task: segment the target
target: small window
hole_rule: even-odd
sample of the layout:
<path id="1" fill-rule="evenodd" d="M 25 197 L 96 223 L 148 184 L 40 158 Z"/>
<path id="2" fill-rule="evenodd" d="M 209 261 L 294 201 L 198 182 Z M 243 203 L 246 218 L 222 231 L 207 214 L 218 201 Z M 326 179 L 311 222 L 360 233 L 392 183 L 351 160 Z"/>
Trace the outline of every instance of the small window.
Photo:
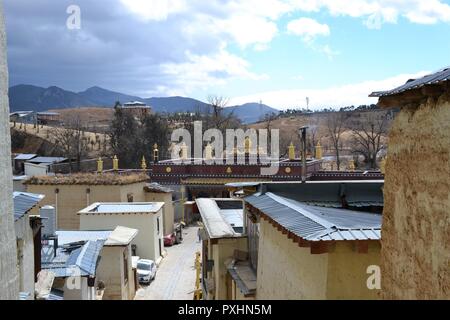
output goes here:
<path id="1" fill-rule="evenodd" d="M 124 254 L 123 258 L 124 256 L 123 262 L 124 260 L 124 278 L 126 284 L 128 281 L 129 276 L 128 273 L 128 250 L 126 250 L 125 249 Z"/>
<path id="2" fill-rule="evenodd" d="M 132 203 L 134 202 L 134 198 L 132 193 L 128 193 L 130 194 L 127 194 L 127 199 L 128 203 Z"/>
<path id="3" fill-rule="evenodd" d="M 159 236 L 160 232 L 160 219 L 158 216 L 157 221 L 157 233 Z"/>

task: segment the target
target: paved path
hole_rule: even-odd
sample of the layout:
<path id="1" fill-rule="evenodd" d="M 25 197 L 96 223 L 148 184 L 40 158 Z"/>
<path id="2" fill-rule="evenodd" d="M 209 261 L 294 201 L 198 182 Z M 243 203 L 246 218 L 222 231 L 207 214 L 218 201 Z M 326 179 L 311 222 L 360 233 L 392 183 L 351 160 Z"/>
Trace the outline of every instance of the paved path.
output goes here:
<path id="1" fill-rule="evenodd" d="M 157 272 L 156 279 L 148 286 L 144 287 L 136 293 L 136 300 L 192 300 L 195 287 L 195 282 L 196 272 L 194 267 L 195 255 L 197 251 L 201 252 L 201 245 L 197 240 L 198 227 L 189 227 L 183 230 L 184 243 L 166 248 L 168 255 L 162 261 Z"/>

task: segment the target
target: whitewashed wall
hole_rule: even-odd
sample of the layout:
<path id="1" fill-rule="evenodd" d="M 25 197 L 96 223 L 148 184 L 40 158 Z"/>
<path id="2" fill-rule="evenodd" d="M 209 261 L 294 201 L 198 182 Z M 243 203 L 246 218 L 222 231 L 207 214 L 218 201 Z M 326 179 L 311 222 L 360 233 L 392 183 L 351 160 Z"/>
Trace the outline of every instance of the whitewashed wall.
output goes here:
<path id="1" fill-rule="evenodd" d="M 14 228 L 13 208 L 12 189 L 11 144 L 10 139 L 9 116 L 8 83 L 8 74 L 6 54 L 6 39 L 3 9 L 3 1 L 0 0 L 0 187 L 0 255 L 0 300 L 7 300 L 18 299 L 19 285 L 17 267 L 16 240 Z"/>

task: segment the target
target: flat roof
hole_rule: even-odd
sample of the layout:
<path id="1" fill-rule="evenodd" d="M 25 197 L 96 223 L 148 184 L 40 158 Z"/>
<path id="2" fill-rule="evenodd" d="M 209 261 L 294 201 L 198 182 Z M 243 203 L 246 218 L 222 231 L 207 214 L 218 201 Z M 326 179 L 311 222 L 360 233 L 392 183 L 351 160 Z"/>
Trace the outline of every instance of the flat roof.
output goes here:
<path id="1" fill-rule="evenodd" d="M 239 200 L 229 199 L 220 199 L 198 198 L 196 202 L 206 230 L 210 239 L 224 238 L 233 238 L 243 236 L 238 230 L 243 227 L 243 202 Z M 238 204 L 240 204 L 240 208 L 237 208 Z M 236 205 L 232 205 L 234 202 Z"/>
<path id="2" fill-rule="evenodd" d="M 88 207 L 80 211 L 79 214 L 83 214 L 87 215 L 92 214 L 105 214 L 134 213 L 156 213 L 164 206 L 164 202 L 142 202 L 140 203 L 95 203 Z"/>
<path id="3" fill-rule="evenodd" d="M 34 158 L 37 157 L 37 154 L 20 154 L 18 155 L 13 159 L 18 160 L 29 160 Z"/>

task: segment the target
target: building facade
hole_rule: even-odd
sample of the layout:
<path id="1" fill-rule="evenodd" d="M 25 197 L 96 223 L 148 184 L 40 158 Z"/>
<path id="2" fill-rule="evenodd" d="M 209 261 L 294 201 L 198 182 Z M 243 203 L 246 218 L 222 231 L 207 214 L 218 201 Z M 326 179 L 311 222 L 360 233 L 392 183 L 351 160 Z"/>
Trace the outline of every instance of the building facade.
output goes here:
<path id="1" fill-rule="evenodd" d="M 380 97 L 379 106 L 386 108 L 402 108 L 392 126 L 389 136 L 389 147 L 386 165 L 385 202 L 383 227 L 382 274 L 383 297 L 387 299 L 448 299 L 450 295 L 450 200 L 449 196 L 450 184 L 450 126 L 450 69 L 446 69 L 419 79 L 409 81 L 401 87 L 385 92 L 375 92 L 372 96 Z"/>
<path id="2" fill-rule="evenodd" d="M 80 218 L 80 230 L 90 231 L 95 230 L 112 230 L 118 226 L 122 226 L 139 230 L 138 235 L 133 239 L 132 244 L 135 248 L 132 253 L 133 256 L 138 256 L 144 259 L 149 259 L 158 263 L 162 260 L 164 246 L 163 237 L 163 212 L 164 202 L 146 202 L 144 203 L 95 203 L 79 212 Z"/>
<path id="3" fill-rule="evenodd" d="M 19 286 L 17 266 L 17 252 L 13 213 L 13 200 L 11 196 L 13 191 L 12 185 L 11 154 L 11 145 L 9 121 L 8 78 L 7 55 L 6 35 L 4 22 L 3 5 L 3 0 L 0 3 L 0 184 L 2 187 L 0 191 L 0 234 L 2 238 L 2 244 L 0 248 L 0 300 L 15 299 L 19 299 Z"/>

